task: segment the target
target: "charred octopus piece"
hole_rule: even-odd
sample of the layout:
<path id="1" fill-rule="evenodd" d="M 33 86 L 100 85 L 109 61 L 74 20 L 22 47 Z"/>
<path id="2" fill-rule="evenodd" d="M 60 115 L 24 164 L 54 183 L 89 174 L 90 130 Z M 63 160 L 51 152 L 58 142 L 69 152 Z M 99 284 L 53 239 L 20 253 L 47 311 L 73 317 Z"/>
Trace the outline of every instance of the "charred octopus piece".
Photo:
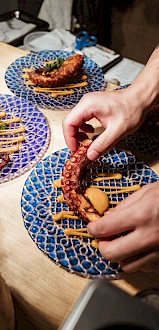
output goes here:
<path id="1" fill-rule="evenodd" d="M 87 151 L 91 143 L 91 140 L 84 140 L 81 144 L 77 151 L 71 155 L 70 159 L 65 164 L 65 168 L 62 174 L 63 175 L 62 182 L 62 187 L 64 198 L 66 202 L 70 209 L 82 219 L 87 222 L 96 220 L 100 218 L 100 214 L 94 208 L 91 204 L 89 200 L 84 196 L 84 189 L 82 185 L 81 178 L 84 172 L 84 169 L 90 161 L 87 157 Z"/>
<path id="2" fill-rule="evenodd" d="M 47 68 L 41 68 L 30 72 L 29 75 L 30 80 L 36 85 L 42 87 L 50 88 L 53 87 L 63 86 L 68 82 L 74 77 L 78 75 L 82 68 L 84 56 L 83 55 L 75 54 L 65 60 L 57 71 L 50 72 Z"/>
<path id="3" fill-rule="evenodd" d="M 10 160 L 10 158 L 8 154 L 6 153 L 0 153 L 0 169 L 2 169 L 6 164 L 7 166 L 7 164 Z"/>

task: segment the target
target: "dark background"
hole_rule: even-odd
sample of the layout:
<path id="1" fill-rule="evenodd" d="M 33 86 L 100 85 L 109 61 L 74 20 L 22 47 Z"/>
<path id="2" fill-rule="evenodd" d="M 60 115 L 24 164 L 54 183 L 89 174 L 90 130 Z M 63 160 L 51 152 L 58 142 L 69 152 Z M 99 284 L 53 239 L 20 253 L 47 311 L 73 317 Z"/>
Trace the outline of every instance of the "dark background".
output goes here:
<path id="1" fill-rule="evenodd" d="M 85 29 L 89 31 L 89 33 L 96 35 L 98 39 L 98 43 L 113 49 L 120 53 L 123 56 L 138 61 L 142 63 L 146 63 L 153 50 L 159 42 L 159 0 L 119 0 L 121 1 L 114 0 L 110 1 L 104 0 L 74 0 L 72 14 L 76 17 L 78 22 L 80 25 L 79 30 Z M 9 11 L 20 9 L 37 16 L 43 0 L 6 0 L 2 2 L 1 0 L 0 15 L 1 15 Z"/>

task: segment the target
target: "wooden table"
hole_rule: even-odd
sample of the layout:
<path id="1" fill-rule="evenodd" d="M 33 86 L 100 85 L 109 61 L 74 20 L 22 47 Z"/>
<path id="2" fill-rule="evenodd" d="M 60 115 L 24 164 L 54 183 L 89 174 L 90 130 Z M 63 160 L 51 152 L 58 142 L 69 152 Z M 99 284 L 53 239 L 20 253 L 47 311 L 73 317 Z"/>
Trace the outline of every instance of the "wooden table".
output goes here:
<path id="1" fill-rule="evenodd" d="M 40 329 L 54 329 L 58 327 L 68 314 L 86 286 L 90 283 L 90 280 L 81 277 L 70 273 L 59 267 L 43 253 L 39 250 L 28 234 L 24 226 L 21 211 L 20 203 L 22 190 L 24 183 L 30 172 L 27 173 L 12 181 L 0 185 L 0 204 L 1 208 L 0 217 L 0 271 L 3 277 L 10 288 L 18 303 L 25 311 L 28 318 Z M 46 117 L 50 125 L 52 134 L 50 146 L 44 157 L 61 148 L 66 147 L 62 130 L 62 121 L 69 111 L 55 111 L 43 109 L 41 110 Z M 120 287 L 133 295 L 142 289 L 154 286 L 159 286 L 159 281 L 157 275 L 139 272 L 135 274 L 126 275 L 124 279 L 114 281 L 114 284 Z M 4 80 L 4 75 L 9 64 L 21 56 L 27 54 L 27 52 L 17 48 L 1 43 L 0 44 L 0 93 L 11 93 L 8 89 Z M 159 175 L 159 161 L 155 160 L 149 164 Z M 96 128 L 99 127 L 95 122 Z"/>

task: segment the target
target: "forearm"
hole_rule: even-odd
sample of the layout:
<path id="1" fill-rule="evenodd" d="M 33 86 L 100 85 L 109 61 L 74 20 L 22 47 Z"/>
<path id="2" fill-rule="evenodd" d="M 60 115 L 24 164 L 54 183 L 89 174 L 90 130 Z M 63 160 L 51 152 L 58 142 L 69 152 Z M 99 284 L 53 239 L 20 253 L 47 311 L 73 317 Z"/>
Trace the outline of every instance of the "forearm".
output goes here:
<path id="1" fill-rule="evenodd" d="M 159 46 L 157 46 L 150 57 L 145 67 L 137 78 L 130 87 L 132 88 L 135 96 L 139 101 L 139 103 L 143 109 L 145 113 L 150 111 L 152 105 L 156 103 L 158 101 L 159 97 Z"/>

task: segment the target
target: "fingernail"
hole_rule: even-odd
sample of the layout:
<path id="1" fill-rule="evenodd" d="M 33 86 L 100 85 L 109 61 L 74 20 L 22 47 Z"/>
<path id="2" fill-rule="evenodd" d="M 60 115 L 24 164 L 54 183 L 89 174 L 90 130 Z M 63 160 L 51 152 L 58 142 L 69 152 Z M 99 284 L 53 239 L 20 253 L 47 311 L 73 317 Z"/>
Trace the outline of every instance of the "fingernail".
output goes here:
<path id="1" fill-rule="evenodd" d="M 94 160 L 96 160 L 99 156 L 99 155 L 94 149 L 90 151 L 88 151 L 87 155 L 89 159 L 93 161 Z"/>

